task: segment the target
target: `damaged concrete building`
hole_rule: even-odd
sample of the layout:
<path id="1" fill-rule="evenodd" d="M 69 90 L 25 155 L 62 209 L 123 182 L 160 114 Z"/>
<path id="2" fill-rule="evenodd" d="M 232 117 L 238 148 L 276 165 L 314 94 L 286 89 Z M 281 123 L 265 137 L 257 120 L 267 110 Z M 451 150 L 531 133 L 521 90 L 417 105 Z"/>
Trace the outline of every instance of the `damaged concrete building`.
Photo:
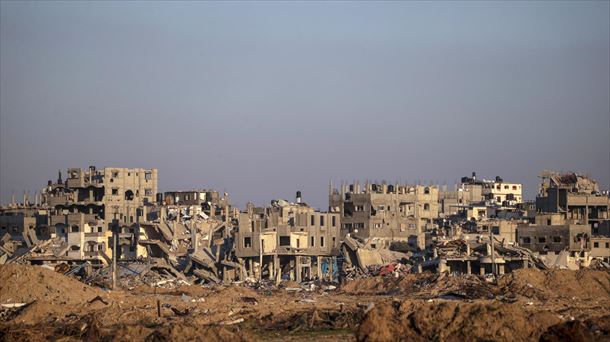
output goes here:
<path id="1" fill-rule="evenodd" d="M 49 181 L 47 186 L 43 191 L 43 204 L 49 207 L 49 224 L 52 236 L 64 237 L 67 245 L 65 256 L 76 259 L 93 259 L 106 262 L 112 257 L 112 230 L 115 226 L 118 234 L 119 254 L 122 259 L 136 259 L 137 224 L 146 219 L 147 207 L 155 202 L 157 190 L 157 169 L 104 168 L 98 169 L 91 165 L 88 169 L 68 168 L 66 180 L 62 179 L 61 170 L 56 182 Z"/>
<path id="2" fill-rule="evenodd" d="M 510 216 L 505 213 L 518 212 L 517 206 L 522 202 L 522 184 L 518 183 L 507 183 L 501 177 L 496 176 L 494 180 L 478 179 L 474 171 L 471 177 L 462 177 L 460 184 L 452 191 L 442 190 L 439 194 L 439 207 L 442 217 L 448 217 L 452 215 L 463 216 L 469 219 L 473 218 L 477 220 L 505 216 Z"/>
<path id="3" fill-rule="evenodd" d="M 536 199 L 536 205 L 538 213 L 558 213 L 565 221 L 569 223 L 590 225 L 592 230 L 596 231 L 601 223 L 609 219 L 610 199 L 607 192 L 603 194 L 599 189 L 597 182 L 589 177 L 576 173 L 568 173 L 562 174 L 550 171 L 546 171 L 539 174 L 542 180 L 539 194 Z"/>
<path id="4" fill-rule="evenodd" d="M 277 281 L 281 279 L 289 279 L 300 281 L 307 279 L 331 279 L 337 271 L 336 257 L 339 253 L 341 218 L 339 213 L 317 211 L 302 202 L 299 192 L 295 203 L 282 200 L 274 200 L 269 207 L 262 208 L 249 205 L 245 212 L 240 213 L 238 229 L 234 232 L 235 246 L 235 255 L 244 266 L 243 269 L 249 277 L 273 279 Z"/>
<path id="5" fill-rule="evenodd" d="M 341 214 L 342 227 L 341 228 L 342 236 L 349 234 L 360 239 L 378 238 L 385 248 L 393 241 L 404 241 L 413 246 L 421 249 L 425 248 L 425 231 L 438 216 L 438 186 L 433 186 L 398 184 L 374 184 L 366 182 L 362 188 L 358 183 L 348 185 L 343 183 L 340 189 L 330 189 L 329 198 L 329 207 L 331 212 Z"/>
<path id="6" fill-rule="evenodd" d="M 587 264 L 594 258 L 604 259 L 608 253 L 604 250 L 607 236 L 603 236 L 603 227 L 608 223 L 608 211 L 610 200 L 607 193 L 600 192 L 596 181 L 588 177 L 573 172 L 563 174 L 544 170 L 540 175 L 542 179 L 539 195 L 536 199 L 536 206 L 537 212 L 534 224 L 519 225 L 517 231 L 519 245 L 546 256 L 555 264 L 560 264 L 566 267 L 571 263 Z"/>

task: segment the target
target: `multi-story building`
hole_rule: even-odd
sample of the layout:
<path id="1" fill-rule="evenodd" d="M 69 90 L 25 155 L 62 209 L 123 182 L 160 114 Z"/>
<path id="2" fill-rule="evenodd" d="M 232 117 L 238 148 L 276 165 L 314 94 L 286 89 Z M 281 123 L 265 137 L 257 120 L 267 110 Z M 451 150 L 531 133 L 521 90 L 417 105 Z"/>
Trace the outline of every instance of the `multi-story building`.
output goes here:
<path id="1" fill-rule="evenodd" d="M 471 177 L 462 177 L 461 182 L 454 191 L 443 191 L 439 192 L 439 196 L 440 212 L 445 216 L 462 214 L 466 214 L 469 219 L 473 217 L 478 218 L 484 218 L 487 214 L 481 217 L 476 210 L 473 215 L 467 213 L 467 209 L 482 207 L 491 208 L 495 208 L 494 213 L 500 208 L 514 207 L 522 202 L 522 185 L 518 183 L 507 183 L 499 176 L 495 177 L 495 180 L 478 179 L 474 171 Z"/>
<path id="2" fill-rule="evenodd" d="M 231 202 L 227 193 L 225 193 L 222 197 L 218 191 L 208 190 L 172 191 L 164 193 L 163 204 L 170 206 L 197 206 L 201 207 L 201 211 L 209 217 L 220 219 L 224 221 L 231 217 Z"/>
<path id="3" fill-rule="evenodd" d="M 288 278 L 300 281 L 304 279 L 318 277 L 330 277 L 332 273 L 337 271 L 333 256 L 339 255 L 341 221 L 339 213 L 319 212 L 301 202 L 299 195 L 297 202 L 293 204 L 283 200 L 274 200 L 270 207 L 262 208 L 249 205 L 246 211 L 239 214 L 239 225 L 234 235 L 235 256 L 243 263 L 248 274 L 253 277 L 275 279 Z"/>
<path id="4" fill-rule="evenodd" d="M 522 203 L 522 184 L 505 182 L 501 177 L 497 176 L 496 175 L 495 180 L 491 181 L 484 180 L 483 185 L 482 193 L 486 200 L 490 201 L 494 204 L 500 206 L 507 206 L 505 205 L 513 206 Z"/>
<path id="5" fill-rule="evenodd" d="M 586 224 L 591 226 L 594 233 L 604 221 L 609 219 L 610 199 L 607 192 L 600 192 L 597 182 L 589 177 L 574 173 L 561 174 L 553 172 L 545 171 L 540 176 L 542 179 L 539 195 L 536 199 L 536 206 L 538 213 L 558 213 L 567 223 L 574 224 Z"/>
<path id="6" fill-rule="evenodd" d="M 342 231 L 342 236 L 349 234 L 360 239 L 376 238 L 388 245 L 393 241 L 405 241 L 415 247 L 423 249 L 425 245 L 425 230 L 438 216 L 438 187 L 432 186 L 398 184 L 394 185 L 365 183 L 363 190 L 359 184 L 341 185 L 340 191 L 331 187 L 329 195 L 329 205 L 331 213 L 341 213 Z"/>
<path id="7" fill-rule="evenodd" d="M 120 257 L 126 259 L 134 259 L 136 255 L 136 223 L 146 220 L 146 207 L 155 203 L 157 190 L 157 169 L 104 168 L 99 170 L 92 166 L 87 169 L 72 168 L 68 169 L 66 181 L 62 179 L 61 170 L 57 182 L 48 181 L 48 185 L 43 191 L 43 203 L 50 208 L 49 225 L 55 235 L 65 236 L 68 246 L 68 256 L 82 257 L 86 254 L 94 258 L 105 259 L 102 254 L 111 255 L 112 242 L 109 236 L 113 226 L 118 227 L 118 239 Z"/>

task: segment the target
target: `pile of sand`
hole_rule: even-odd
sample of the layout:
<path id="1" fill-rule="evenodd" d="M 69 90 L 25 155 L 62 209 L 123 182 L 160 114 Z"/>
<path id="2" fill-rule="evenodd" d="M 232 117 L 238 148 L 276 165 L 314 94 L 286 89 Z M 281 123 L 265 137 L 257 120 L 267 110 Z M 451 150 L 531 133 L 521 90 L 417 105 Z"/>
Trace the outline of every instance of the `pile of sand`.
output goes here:
<path id="1" fill-rule="evenodd" d="M 465 341 L 480 340 L 508 340 L 512 341 L 537 340 L 544 331 L 550 326 L 561 322 L 557 315 L 547 312 L 528 313 L 522 306 L 502 303 L 470 303 L 454 301 L 441 302 L 411 301 L 406 301 L 401 303 L 385 303 L 379 305 L 369 312 L 362 322 L 357 332 L 357 339 L 361 341 L 386 341 L 407 340 L 411 341 L 446 340 Z"/>
<path id="2" fill-rule="evenodd" d="M 606 271 L 600 271 L 584 269 L 579 271 L 561 270 L 553 270 L 541 271 L 534 269 L 521 269 L 500 278 L 499 285 L 503 292 L 511 292 L 523 295 L 530 298 L 536 298 L 542 300 L 553 298 L 561 297 L 572 300 L 573 298 L 578 299 L 586 298 L 593 299 L 610 299 L 610 273 Z"/>
<path id="3" fill-rule="evenodd" d="M 77 280 L 38 266 L 9 264 L 0 266 L 0 303 L 16 303 L 20 302 L 29 303 L 35 301 L 40 301 L 51 302 L 55 304 L 82 304 L 98 296 L 104 296 L 104 292 L 99 289 L 91 287 Z"/>

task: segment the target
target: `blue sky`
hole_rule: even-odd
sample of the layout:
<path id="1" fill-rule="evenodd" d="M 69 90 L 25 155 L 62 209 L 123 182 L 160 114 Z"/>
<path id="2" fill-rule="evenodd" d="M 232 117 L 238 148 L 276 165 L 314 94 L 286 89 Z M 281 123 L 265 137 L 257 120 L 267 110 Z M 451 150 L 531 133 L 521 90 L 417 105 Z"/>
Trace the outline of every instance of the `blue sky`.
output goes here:
<path id="1" fill-rule="evenodd" d="M 591 174 L 607 189 L 610 181 L 610 2 L 453 2 L 0 2 L 0 7 L 0 200 L 7 202 L 12 192 L 34 191 L 55 178 L 58 168 L 97 166 L 158 167 L 160 190 L 212 188 L 228 192 L 240 207 L 250 200 L 262 205 L 277 197 L 292 199 L 296 190 L 303 190 L 304 201 L 325 209 L 328 182 L 358 179 L 452 183 L 473 171 L 484 177 L 524 182 L 526 199 L 536 196 L 539 172 L 544 169 L 573 170 Z"/>

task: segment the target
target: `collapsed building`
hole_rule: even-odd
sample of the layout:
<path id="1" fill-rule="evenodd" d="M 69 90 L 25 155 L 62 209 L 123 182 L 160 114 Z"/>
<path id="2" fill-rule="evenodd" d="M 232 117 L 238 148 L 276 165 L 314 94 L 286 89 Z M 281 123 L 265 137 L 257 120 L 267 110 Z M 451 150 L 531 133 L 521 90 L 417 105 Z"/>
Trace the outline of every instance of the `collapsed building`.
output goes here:
<path id="1" fill-rule="evenodd" d="M 336 258 L 339 252 L 341 217 L 338 213 L 317 211 L 301 201 L 300 192 L 297 192 L 296 204 L 283 200 L 274 200 L 269 207 L 262 208 L 249 205 L 246 211 L 239 214 L 239 225 L 235 232 L 235 255 L 239 260 L 248 276 L 259 279 L 265 278 L 277 280 L 286 279 L 301 281 L 307 279 L 332 279 L 337 271 Z"/>
<path id="2" fill-rule="evenodd" d="M 500 274 L 524 267 L 588 267 L 594 259 L 608 263 L 610 259 L 610 222 L 608 218 L 608 195 L 598 190 L 597 183 L 589 178 L 575 174 L 545 174 L 545 181 L 535 203 L 521 201 L 521 184 L 504 182 L 499 176 L 493 182 L 465 176 L 456 192 L 440 191 L 437 186 L 380 183 L 342 184 L 338 190 L 329 185 L 329 211 L 323 212 L 304 204 L 298 191 L 296 201 L 274 200 L 266 207 L 247 206 L 242 212 L 232 206 L 228 194 L 208 189 L 157 193 L 157 169 L 95 168 L 86 169 L 69 168 L 65 181 L 60 171 L 57 181 L 50 181 L 32 204 L 26 194 L 22 205 L 13 200 L 9 206 L 0 208 L 0 262 L 25 262 L 33 264 L 91 265 L 96 269 L 104 269 L 114 257 L 132 269 L 155 270 L 161 277 L 210 283 L 229 283 L 237 281 L 326 280 L 349 279 L 383 273 L 390 268 L 401 272 L 424 271 L 483 274 Z M 116 255 L 111 251 L 115 240 L 118 246 Z"/>
<path id="3" fill-rule="evenodd" d="M 528 224 L 520 225 L 517 230 L 519 245 L 546 256 L 550 264 L 556 264 L 562 267 L 578 267 L 574 264 L 587 266 L 593 259 L 608 260 L 609 254 L 606 248 L 610 235 L 605 232 L 605 227 L 608 223 L 608 210 L 610 206 L 610 199 L 607 193 L 600 192 L 596 181 L 588 177 L 572 172 L 563 174 L 549 171 L 545 171 L 540 174 L 542 180 L 538 197 L 536 199 L 536 215 L 534 224 Z"/>
<path id="4" fill-rule="evenodd" d="M 381 245 L 376 247 L 388 247 L 392 241 L 404 241 L 417 248 L 425 249 L 425 231 L 433 226 L 433 222 L 438 216 L 438 186 L 431 186 L 381 183 L 377 184 L 366 182 L 362 189 L 359 183 L 351 184 L 342 184 L 340 189 L 330 189 L 329 198 L 329 207 L 331 212 L 340 213 L 342 222 L 341 235 L 350 234 L 355 237 L 361 239 L 377 238 Z"/>

